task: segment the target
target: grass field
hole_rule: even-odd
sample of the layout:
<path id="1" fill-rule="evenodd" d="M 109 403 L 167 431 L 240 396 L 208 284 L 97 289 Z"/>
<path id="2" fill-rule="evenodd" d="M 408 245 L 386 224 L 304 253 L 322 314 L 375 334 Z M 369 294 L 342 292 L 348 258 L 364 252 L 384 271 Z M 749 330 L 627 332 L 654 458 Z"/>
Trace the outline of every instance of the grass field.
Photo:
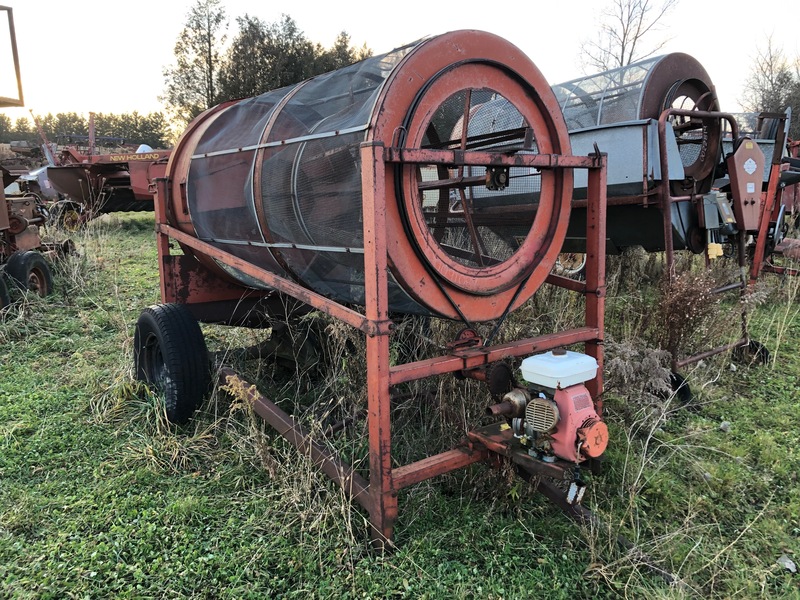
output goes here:
<path id="1" fill-rule="evenodd" d="M 771 362 L 762 366 L 720 355 L 684 372 L 696 398 L 686 407 L 663 389 L 664 353 L 656 350 L 664 315 L 653 308 L 658 301 L 657 259 L 638 256 L 610 261 L 607 419 L 612 436 L 603 474 L 593 477 L 586 502 L 605 523 L 592 531 L 575 525 L 511 474 L 476 467 L 411 487 L 401 493 L 396 552 L 380 557 L 367 550 L 366 515 L 244 407 L 217 390 L 191 423 L 180 428 L 167 424 L 157 397 L 131 379 L 133 326 L 142 308 L 159 301 L 152 214 L 101 218 L 75 237 L 80 253 L 57 266 L 56 293 L 46 300 L 18 297 L 0 321 L 0 597 L 23 598 L 633 598 L 800 598 L 800 579 L 778 562 L 782 555 L 800 563 L 800 420 L 800 282 L 773 277 L 760 284 L 751 308 L 751 331 L 771 352 Z M 330 344 L 356 352 L 339 352 L 321 380 L 319 367 L 297 375 L 278 363 L 246 363 L 233 351 L 228 358 L 261 382 L 263 392 L 315 428 L 320 414 L 347 413 L 362 402 L 364 377 L 356 336 L 324 322 L 309 324 L 309 331 L 323 327 Z M 488 399 L 480 387 L 447 379 L 401 401 L 394 424 L 398 458 L 414 457 L 462 435 L 464 427 L 476 424 Z M 688 332 L 671 341 L 691 349 L 714 337 L 736 336 L 739 314 L 736 299 L 719 302 L 699 295 L 670 314 Z M 581 307 L 554 292 L 542 290 L 509 328 L 546 328 L 560 325 Z M 258 341 L 260 332 L 204 326 L 210 349 L 223 352 Z M 365 461 L 363 423 L 330 442 L 357 466 Z M 641 553 L 626 551 L 614 542 L 620 533 L 681 582 L 670 586 L 643 565 Z M 431 337 L 448 334 L 446 325 L 427 333 Z"/>

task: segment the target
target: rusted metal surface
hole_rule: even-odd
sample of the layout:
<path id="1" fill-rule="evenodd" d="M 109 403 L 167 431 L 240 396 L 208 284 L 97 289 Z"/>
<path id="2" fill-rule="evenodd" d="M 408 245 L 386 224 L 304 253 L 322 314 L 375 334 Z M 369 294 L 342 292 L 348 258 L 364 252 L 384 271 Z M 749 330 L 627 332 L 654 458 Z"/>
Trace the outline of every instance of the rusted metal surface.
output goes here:
<path id="1" fill-rule="evenodd" d="M 596 327 L 584 327 L 497 345 L 453 352 L 453 354 L 411 363 L 392 366 L 390 378 L 391 386 L 433 375 L 439 375 L 457 371 L 475 369 L 506 358 L 523 356 L 581 343 L 591 343 L 591 341 L 600 339 L 601 331 Z"/>
<path id="2" fill-rule="evenodd" d="M 156 229 L 163 299 L 212 312 L 231 300 L 237 288 L 265 302 L 274 294 L 285 295 L 362 331 L 366 336 L 369 479 L 363 478 L 308 436 L 296 422 L 229 370 L 223 371 L 224 382 L 253 403 L 258 413 L 313 460 L 369 511 L 373 543 L 382 548 L 392 544 L 400 489 L 480 461 L 497 464 L 501 455 L 523 462 L 536 460 L 526 455 L 515 458 L 508 441 L 479 430 L 453 449 L 401 466 L 392 455 L 392 388 L 400 383 L 452 373 L 490 379 L 484 369 L 506 359 L 579 343 L 602 365 L 604 332 L 606 159 L 603 155 L 572 157 L 562 117 L 540 73 L 525 59 L 515 63 L 513 78 L 501 65 L 518 51 L 506 42 L 478 31 L 442 35 L 407 53 L 395 73 L 379 91 L 368 128 L 349 133 L 320 131 L 278 143 L 265 132 L 291 131 L 292 122 L 264 113 L 255 144 L 216 148 L 201 143 L 237 112 L 236 102 L 214 108 L 194 121 L 173 152 L 164 178 L 156 179 Z M 359 212 L 347 217 L 355 223 L 360 215 L 362 246 L 315 249 L 328 258 L 336 251 L 350 251 L 361 263 L 358 284 L 363 286 L 363 313 L 344 304 L 336 294 L 325 295 L 304 279 L 296 266 L 314 258 L 314 240 L 303 243 L 275 238 L 273 207 L 265 203 L 248 213 L 254 227 L 273 228 L 250 241 L 220 238 L 210 230 L 223 221 L 196 222 L 197 214 L 217 208 L 210 201 L 230 202 L 215 192 L 232 187 L 224 177 L 201 192 L 188 174 L 193 165 L 213 160 L 241 175 L 256 161 L 268 170 L 272 158 L 304 149 L 313 160 L 298 164 L 305 175 L 326 178 L 332 161 L 347 170 L 354 154 L 340 152 L 341 135 L 365 136 L 358 148 Z M 526 301 L 545 280 L 586 296 L 585 326 L 496 345 L 478 335 L 443 350 L 441 357 L 393 366 L 390 354 L 392 295 L 403 290 L 425 313 L 471 322 L 502 318 Z M 574 169 L 589 170 L 588 269 L 585 283 L 549 275 L 566 231 Z M 525 126 L 489 138 L 498 145 L 517 140 L 499 151 L 486 150 L 469 131 L 469 122 L 481 107 L 469 109 L 473 79 L 517 106 Z M 530 216 L 516 250 L 496 260 L 485 251 L 484 227 L 495 227 L 497 236 L 520 210 L 513 202 L 525 204 Z M 504 184 L 507 169 L 517 169 L 541 182 L 541 190 L 492 207 L 492 191 Z M 457 198 L 466 244 L 457 252 L 437 235 L 441 219 L 453 217 L 449 198 Z M 434 134 L 427 120 L 454 97 L 458 121 L 450 143 Z M 278 112 L 315 88 L 309 82 L 272 107 Z M 540 472 L 567 480 L 573 470 L 541 461 Z M 602 391 L 602 368 L 588 386 L 597 399 Z M 172 256 L 171 243 L 179 243 L 185 256 Z M 328 143 L 326 153 L 314 154 L 309 148 Z M 475 64 L 464 61 L 465 53 L 476 53 Z M 488 174 L 479 178 L 469 169 L 485 169 Z"/>
<path id="3" fill-rule="evenodd" d="M 511 429 L 506 423 L 498 423 L 468 432 L 468 438 L 474 442 L 501 456 L 511 459 L 514 463 L 524 466 L 528 471 L 558 480 L 568 481 L 574 478 L 573 468 L 575 464 L 564 461 L 546 462 L 529 456 L 526 450 L 520 448 L 518 443 L 515 443 Z"/>
<path id="4" fill-rule="evenodd" d="M 261 394 L 256 387 L 243 379 L 231 369 L 223 367 L 220 371 L 219 383 L 228 393 L 253 406 L 255 412 L 271 425 L 278 433 L 298 449 L 300 453 L 310 458 L 312 462 L 334 481 L 353 499 L 369 510 L 371 504 L 368 482 L 348 465 L 339 460 L 336 456 L 321 444 L 314 441 L 307 431 L 292 417 L 284 412 L 275 404 Z"/>
<path id="5" fill-rule="evenodd" d="M 69 199 L 87 208 L 86 219 L 104 213 L 127 211 L 153 211 L 153 182 L 164 175 L 171 150 L 154 150 L 143 152 L 126 151 L 100 155 L 85 155 L 72 148 L 66 148 L 60 155 L 60 164 L 47 168 L 48 177 L 54 188 Z"/>
<path id="6" fill-rule="evenodd" d="M 20 196 L 6 196 L 4 191 L 0 191 L 0 263 L 4 262 L 11 255 L 16 252 L 43 248 L 43 242 L 41 236 L 41 228 L 45 222 L 45 214 L 41 209 L 36 197 L 32 195 Z"/>
<path id="7" fill-rule="evenodd" d="M 667 122 L 672 117 L 680 117 L 688 119 L 696 119 L 702 122 L 711 120 L 718 122 L 724 120 L 728 122 L 733 139 L 738 139 L 738 124 L 732 114 L 715 111 L 699 110 L 688 110 L 669 108 L 661 113 L 658 118 L 658 132 L 662 181 L 659 187 L 659 199 L 662 212 L 664 225 L 663 230 L 667 270 L 671 277 L 674 277 L 674 249 L 672 235 L 672 218 L 670 206 L 679 199 L 673 196 L 672 190 L 669 184 L 669 169 L 667 141 Z"/>
<path id="8" fill-rule="evenodd" d="M 471 446 L 466 445 L 393 469 L 392 478 L 395 489 L 399 490 L 425 480 L 463 468 L 475 463 L 489 461 L 489 452 L 481 444 Z"/>
<path id="9" fill-rule="evenodd" d="M 786 257 L 795 260 L 800 260 L 800 240 L 790 238 L 786 238 L 776 247 L 776 251 Z"/>
<path id="10" fill-rule="evenodd" d="M 371 336 L 379 334 L 379 329 L 389 330 L 392 322 L 384 322 L 379 325 L 371 322 L 362 314 L 334 302 L 300 285 L 228 253 L 168 225 L 156 223 L 156 231 L 163 235 L 165 239 L 174 239 L 187 248 L 194 249 L 229 266 L 233 267 L 261 282 L 264 286 L 281 292 L 328 314 L 361 330 Z M 203 297 L 214 298 L 214 291 L 203 287 L 197 288 L 189 287 L 189 296 L 193 302 L 199 293 Z"/>

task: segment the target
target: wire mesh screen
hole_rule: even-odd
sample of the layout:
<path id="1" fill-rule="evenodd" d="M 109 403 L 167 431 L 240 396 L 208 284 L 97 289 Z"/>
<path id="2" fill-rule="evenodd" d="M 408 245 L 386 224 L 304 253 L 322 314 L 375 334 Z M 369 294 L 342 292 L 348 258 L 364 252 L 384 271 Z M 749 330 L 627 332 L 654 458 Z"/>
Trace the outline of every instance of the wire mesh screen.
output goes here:
<path id="1" fill-rule="evenodd" d="M 285 96 L 289 88 L 283 88 L 236 104 L 226 109 L 206 130 L 195 151 L 187 179 L 187 191 L 188 205 L 197 236 L 204 241 L 214 242 L 223 249 L 245 260 L 263 263 L 265 251 L 254 244 L 264 242 L 252 200 L 252 169 L 256 153 L 255 148 L 277 103 Z M 249 287 L 260 287 L 251 279 L 240 274 L 236 277 Z M 274 261 L 268 259 L 267 264 L 274 267 Z M 235 275 L 239 272 L 225 269 Z"/>
<path id="2" fill-rule="evenodd" d="M 284 107 L 264 140 L 266 144 L 289 140 L 294 142 L 264 149 L 261 157 L 259 197 L 254 201 L 260 204 L 266 225 L 265 235 L 272 246 L 272 251 L 298 278 L 318 292 L 341 301 L 364 304 L 363 243 L 360 149 L 382 83 L 411 47 L 407 46 L 385 55 L 368 59 L 350 67 L 315 78 L 299 88 Z M 406 312 L 422 312 L 397 284 L 390 280 L 390 301 L 395 310 Z"/>
<path id="3" fill-rule="evenodd" d="M 581 78 L 552 86 L 558 100 L 570 131 L 590 127 L 639 119 L 642 95 L 649 71 L 662 57 L 657 57 L 594 75 Z"/>
<path id="4" fill-rule="evenodd" d="M 555 131 L 546 108 L 535 103 L 529 80 L 501 63 L 513 50 L 495 37 L 479 32 L 457 32 L 415 43 L 298 84 L 223 108 L 195 126 L 191 135 L 197 138 L 188 172 L 186 202 L 196 236 L 248 262 L 294 280 L 334 301 L 365 304 L 361 144 L 423 150 L 483 151 L 497 154 L 558 153 L 569 145 L 563 128 L 554 139 L 536 140 L 535 129 L 551 137 Z M 477 319 L 509 309 L 523 291 L 529 295 L 541 281 L 555 255 L 550 249 L 550 239 L 560 231 L 558 220 L 569 209 L 566 188 L 553 184 L 553 173 L 544 174 L 551 187 L 542 192 L 542 173 L 530 167 L 469 167 L 455 162 L 417 165 L 401 159 L 386 169 L 386 207 L 389 231 L 389 303 L 394 312 L 458 315 L 472 295 L 489 297 L 485 311 L 479 300 L 467 307 Z M 241 284 L 257 288 L 259 283 L 230 266 L 218 265 Z M 532 64 L 517 64 L 536 79 L 549 96 L 550 88 Z M 548 207 L 540 224 L 536 219 L 538 202 Z M 523 259 L 516 255 L 522 247 L 531 249 Z M 475 56 L 465 60 L 466 47 Z"/>

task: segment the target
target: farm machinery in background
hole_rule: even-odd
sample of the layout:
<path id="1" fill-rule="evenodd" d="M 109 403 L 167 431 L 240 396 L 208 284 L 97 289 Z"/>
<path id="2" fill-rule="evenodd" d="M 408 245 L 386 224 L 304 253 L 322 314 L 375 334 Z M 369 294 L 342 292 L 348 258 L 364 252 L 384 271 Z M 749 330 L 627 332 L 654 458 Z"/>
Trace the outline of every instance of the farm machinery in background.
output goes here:
<path id="1" fill-rule="evenodd" d="M 711 291 L 714 295 L 736 290 L 743 295 L 763 270 L 774 270 L 765 260 L 790 242 L 784 241 L 787 212 L 796 211 L 795 196 L 800 174 L 800 164 L 788 156 L 786 137 L 792 113 L 763 114 L 752 117 L 749 135 L 740 135 L 739 121 L 733 114 L 721 112 L 711 78 L 697 61 L 686 54 L 674 53 L 553 86 L 569 130 L 573 152 L 582 153 L 597 145 L 608 154 L 608 254 L 618 253 L 636 245 L 650 252 L 664 252 L 667 277 L 675 277 L 675 250 L 685 250 L 704 255 L 707 264 L 723 255 L 723 248 L 728 248 L 738 261 L 740 278 Z M 676 379 L 682 381 L 677 370 L 721 352 L 743 349 L 765 356 L 765 348 L 749 338 L 743 314 L 741 337 L 735 341 L 691 356 L 681 356 L 677 348 L 669 348 Z M 582 216 L 586 184 L 577 178 L 572 217 L 563 252 L 582 253 L 585 220 Z"/>
<path id="2" fill-rule="evenodd" d="M 781 158 L 781 181 L 782 185 L 779 189 L 782 193 L 782 201 L 777 207 L 779 211 L 783 209 L 784 213 L 790 213 L 795 232 L 798 228 L 800 215 L 800 140 L 789 142 L 787 155 Z M 800 270 L 794 267 L 776 263 L 782 259 L 788 259 L 795 263 L 800 261 L 800 240 L 787 237 L 777 243 L 772 254 L 765 254 L 763 270 L 779 274 L 800 275 Z"/>
<path id="3" fill-rule="evenodd" d="M 155 150 L 145 144 L 132 144 L 124 139 L 94 135 L 94 113 L 90 113 L 89 134 L 64 136 L 66 143 L 51 143 L 45 134 L 38 119 L 31 113 L 37 126 L 42 143 L 38 146 L 28 141 L 11 142 L 10 150 L 21 157 L 46 158 L 46 166 L 35 169 L 36 179 L 31 181 L 26 192 L 38 195 L 46 206 L 52 221 L 69 229 L 105 213 L 153 211 L 152 180 L 163 175 L 170 150 Z M 22 177 L 31 180 L 34 170 Z"/>
<path id="4" fill-rule="evenodd" d="M 48 295 L 52 290 L 52 277 L 49 265 L 43 254 L 63 252 L 68 248 L 68 244 L 57 245 L 44 243 L 40 235 L 41 227 L 46 221 L 47 213 L 37 195 L 25 193 L 6 196 L 5 188 L 15 182 L 18 177 L 0 166 L 3 187 L 0 191 L 0 265 L 2 269 L 0 276 L 0 310 L 10 303 L 9 290 L 6 281 L 10 281 L 15 286 L 42 296 Z M 3 36 L 7 33 L 11 51 L 10 64 L 16 77 L 17 93 L 15 97 L 0 97 L 0 107 L 23 106 L 23 97 L 12 9 L 10 7 L 0 6 L 0 27 L 7 28 L 3 32 Z"/>
<path id="5" fill-rule="evenodd" d="M 47 167 L 47 176 L 54 189 L 63 196 L 53 209 L 55 217 L 62 223 L 68 226 L 79 224 L 106 213 L 137 211 L 153 211 L 153 193 L 151 185 L 155 178 L 163 177 L 170 150 L 154 150 L 145 145 L 137 147 L 104 154 L 85 154 L 73 147 L 67 147 L 58 154 L 57 164 Z"/>

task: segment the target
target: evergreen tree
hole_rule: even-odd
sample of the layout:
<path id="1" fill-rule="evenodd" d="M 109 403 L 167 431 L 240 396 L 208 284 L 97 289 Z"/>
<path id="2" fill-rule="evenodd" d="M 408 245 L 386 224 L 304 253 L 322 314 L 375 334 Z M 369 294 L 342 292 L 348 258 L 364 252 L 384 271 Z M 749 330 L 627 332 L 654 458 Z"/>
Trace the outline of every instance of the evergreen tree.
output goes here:
<path id="1" fill-rule="evenodd" d="M 219 101 L 256 96 L 266 91 L 294 84 L 313 76 L 347 66 L 372 54 L 366 45 L 357 50 L 350 46 L 350 37 L 345 31 L 341 32 L 332 48 L 326 50 L 319 44 L 314 44 L 308 40 L 291 17 L 284 15 L 279 22 L 268 24 L 254 17 L 247 15 L 237 19 L 239 30 L 225 56 L 219 71 Z"/>
<path id="2" fill-rule="evenodd" d="M 220 67 L 220 50 L 225 41 L 225 12 L 219 0 L 197 0 L 196 4 L 192 7 L 174 48 L 175 65 L 164 69 L 166 89 L 160 100 L 164 102 L 172 116 L 179 122 L 187 123 L 198 114 L 217 103 L 218 99 L 217 86 L 218 71 Z"/>

